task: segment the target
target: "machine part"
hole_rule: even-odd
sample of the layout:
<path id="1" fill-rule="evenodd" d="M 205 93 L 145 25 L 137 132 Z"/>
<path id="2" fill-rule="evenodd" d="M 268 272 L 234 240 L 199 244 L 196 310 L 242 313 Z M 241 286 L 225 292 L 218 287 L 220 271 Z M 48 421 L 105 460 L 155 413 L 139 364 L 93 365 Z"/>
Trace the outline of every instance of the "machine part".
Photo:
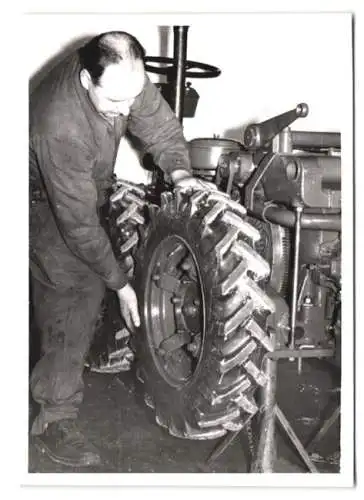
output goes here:
<path id="1" fill-rule="evenodd" d="M 308 106 L 304 103 L 296 105 L 296 108 L 273 118 L 257 124 L 251 124 L 245 129 L 243 141 L 245 147 L 250 150 L 258 150 L 266 145 L 280 132 L 287 127 L 299 117 L 306 117 L 308 114 Z"/>
<path id="2" fill-rule="evenodd" d="M 257 473 L 270 473 L 275 472 L 276 448 L 276 441 L 275 437 L 276 421 L 278 421 L 289 438 L 305 464 L 311 473 L 318 473 L 319 471 L 313 463 L 313 456 L 308 452 L 313 448 L 310 442 L 306 450 L 282 411 L 276 403 L 277 374 L 278 360 L 290 358 L 293 356 L 299 359 L 306 358 L 330 358 L 335 354 L 333 349 L 313 349 L 304 350 L 296 349 L 275 349 L 271 352 L 267 352 L 262 364 L 267 381 L 261 392 L 260 411 L 259 410 L 260 422 L 260 426 L 259 439 L 254 459 L 251 465 L 250 472 Z M 238 436 L 241 431 L 235 431 L 223 439 L 217 446 L 207 461 L 207 465 L 211 465 L 213 461 L 217 459 Z M 337 418 L 340 412 L 338 408 L 327 422 L 326 420 L 317 437 L 314 438 L 314 444 L 324 435 Z M 276 337 L 276 333 L 271 329 L 270 336 L 271 343 L 275 342 Z M 248 419 L 242 430 L 246 428 L 249 433 L 249 424 L 251 419 Z"/>
<path id="3" fill-rule="evenodd" d="M 341 199 L 341 158 L 333 156 L 307 155 L 302 155 L 294 154 L 288 155 L 276 154 L 274 161 L 262 177 L 261 181 L 265 192 L 266 198 L 285 205 L 292 206 L 296 203 L 300 203 L 305 207 L 319 211 L 321 209 L 340 209 Z M 276 186 L 280 186 L 279 191 Z"/>
<path id="4" fill-rule="evenodd" d="M 293 228 L 295 225 L 295 216 L 294 212 L 286 208 L 278 206 L 270 202 L 266 204 L 260 201 L 253 202 L 252 212 L 258 217 L 262 219 L 287 228 Z M 301 223 L 302 229 L 319 230 L 326 231 L 341 232 L 341 214 L 335 213 L 303 213 Z"/>
<path id="5" fill-rule="evenodd" d="M 246 419 L 244 423 L 242 428 L 238 430 L 230 432 L 215 448 L 206 461 L 205 467 L 203 468 L 204 472 L 209 472 L 208 468 L 229 446 L 243 430 L 246 430 L 248 435 L 248 439 L 252 438 L 251 437 L 251 422 L 254 416 L 255 415 L 249 415 Z M 249 447 L 251 447 L 252 441 L 249 442 Z"/>
<path id="6" fill-rule="evenodd" d="M 191 165 L 195 176 L 214 181 L 219 188 L 231 196 L 235 186 L 242 187 L 248 179 L 256 167 L 253 162 L 252 154 L 244 151 L 242 145 L 238 142 L 230 139 L 213 137 L 214 138 L 197 138 L 190 141 L 189 144 L 191 159 Z"/>
<path id="7" fill-rule="evenodd" d="M 268 222 L 261 221 L 249 215 L 247 219 L 252 226 L 257 228 L 262 237 L 255 243 L 254 248 L 270 265 L 271 272 L 267 282 L 276 292 L 286 297 L 288 290 L 289 274 L 290 238 L 290 232 L 284 227 Z"/>
<path id="8" fill-rule="evenodd" d="M 192 86 L 191 82 L 186 82 L 184 93 L 183 118 L 193 118 L 195 115 L 199 98 L 200 97 L 196 90 Z M 174 106 L 174 89 L 172 84 L 168 83 L 156 83 L 155 85 L 159 88 L 164 98 L 173 109 Z"/>
<path id="9" fill-rule="evenodd" d="M 242 146 L 236 141 L 228 139 L 218 138 L 198 138 L 190 141 L 189 146 L 191 161 L 191 165 L 195 176 L 215 178 L 218 167 L 229 169 L 228 158 L 229 153 L 240 153 L 242 150 Z"/>
<path id="10" fill-rule="evenodd" d="M 292 144 L 293 148 L 305 150 L 322 149 L 341 149 L 341 134 L 334 132 L 320 132 L 298 131 L 292 131 L 291 136 Z"/>
<path id="11" fill-rule="evenodd" d="M 173 29 L 174 34 L 173 59 L 165 57 L 153 57 L 149 56 L 145 57 L 145 70 L 151 72 L 167 76 L 168 94 L 171 87 L 173 87 L 171 94 L 168 99 L 178 119 L 182 122 L 184 114 L 185 83 L 186 77 L 193 78 L 211 78 L 219 76 L 221 72 L 218 68 L 207 64 L 187 60 L 187 42 L 188 26 L 174 26 Z M 167 64 L 167 66 L 160 67 L 152 65 L 149 63 Z M 190 70 L 192 67 L 201 70 L 196 72 Z"/>
<path id="12" fill-rule="evenodd" d="M 292 152 L 292 139 L 291 132 L 289 127 L 285 127 L 277 136 L 276 135 L 272 141 L 272 150 L 273 152 L 277 152 L 281 154 L 291 154 Z"/>
<path id="13" fill-rule="evenodd" d="M 290 329 L 289 322 L 290 314 L 289 307 L 287 301 L 288 300 L 271 287 L 267 286 L 267 291 L 270 297 L 275 303 L 275 312 L 268 317 L 266 325 L 266 328 L 271 331 L 274 330 L 275 334 L 275 348 L 276 350 L 287 346 L 288 344 Z"/>
<path id="14" fill-rule="evenodd" d="M 319 266 L 315 265 L 306 265 L 301 268 L 299 290 L 297 302 L 296 331 L 301 329 L 302 335 L 297 344 L 304 348 L 312 344 L 317 343 L 321 345 L 328 342 L 332 337 L 330 331 L 332 327 L 334 315 L 334 309 L 336 304 L 335 297 L 337 293 L 337 289 L 333 282 L 320 272 Z M 304 241 L 301 238 L 301 249 Z M 320 283 L 323 278 L 325 284 Z"/>
<path id="15" fill-rule="evenodd" d="M 298 286 L 299 261 L 300 251 L 301 227 L 301 223 L 302 207 L 300 206 L 295 207 L 296 219 L 294 245 L 293 268 L 293 275 L 291 295 L 291 308 L 290 327 L 291 325 L 290 334 L 290 348 L 294 350 L 295 344 L 295 332 L 296 322 L 297 308 Z"/>
<path id="16" fill-rule="evenodd" d="M 188 26 L 173 26 L 174 36 L 174 42 L 173 57 L 175 64 L 175 75 L 173 79 L 174 89 L 174 95 L 173 108 L 178 119 L 182 122 L 183 118 L 184 101 L 185 91 L 185 80 L 187 52 L 187 40 Z"/>
<path id="17" fill-rule="evenodd" d="M 318 358 L 318 359 L 325 358 L 331 358 L 335 356 L 335 349 L 331 347 L 323 348 L 310 348 L 308 347 L 304 349 L 300 348 L 296 349 L 278 349 L 268 354 L 267 357 L 275 360 L 291 358 L 303 359 L 303 358 L 307 359 Z"/>
<path id="18" fill-rule="evenodd" d="M 163 75 L 167 75 L 168 80 L 172 79 L 175 71 L 174 66 L 174 59 L 169 57 L 149 56 L 145 56 L 145 67 L 146 71 L 156 74 Z M 194 61 L 187 60 L 185 63 L 185 77 L 190 78 L 213 78 L 218 77 L 221 73 L 220 69 L 212 65 Z M 164 66 L 156 66 L 153 64 L 161 64 Z M 190 71 L 196 69 L 199 71 Z"/>
<path id="19" fill-rule="evenodd" d="M 149 403 L 155 408 L 157 422 L 168 429 L 173 436 L 190 439 L 214 439 L 231 431 L 237 431 L 246 424 L 246 420 L 258 410 L 254 397 L 255 389 L 267 382 L 260 366 L 262 357 L 266 351 L 273 351 L 273 346 L 264 329 L 267 316 L 274 311 L 274 303 L 263 290 L 261 283 L 269 273 L 269 266 L 251 246 L 259 237 L 259 232 L 244 220 L 245 210 L 223 193 L 176 189 L 174 193 L 164 192 L 160 209 L 156 209 L 142 245 L 138 251 L 136 281 L 139 290 L 142 327 L 135 337 L 137 362 Z"/>
<path id="20" fill-rule="evenodd" d="M 281 410 L 277 404 L 275 407 L 275 415 L 277 419 L 283 428 L 298 452 L 308 469 L 312 473 L 318 473 L 319 471 L 312 461 L 309 455 L 284 414 Z"/>
<path id="21" fill-rule="evenodd" d="M 298 131 L 293 131 L 288 127 L 280 132 L 273 140 L 273 151 L 286 154 L 291 154 L 294 149 L 309 152 L 320 152 L 324 151 L 332 155 L 333 151 L 338 152 L 341 150 L 341 134 L 336 132 L 320 132 Z"/>
<path id="22" fill-rule="evenodd" d="M 326 419 L 320 428 L 315 435 L 306 446 L 306 451 L 310 452 L 311 461 L 313 458 L 313 450 L 315 449 L 315 445 L 324 437 L 332 426 L 339 419 L 341 412 L 340 404 L 330 416 L 330 417 Z"/>
<path id="23" fill-rule="evenodd" d="M 265 360 L 265 372 L 267 379 L 267 383 L 261 392 L 261 410 L 260 435 L 255 458 L 251 468 L 251 473 L 270 473 L 274 472 L 274 464 L 276 457 L 275 426 L 275 411 L 276 397 L 277 375 L 277 362 L 268 357 Z M 274 342 L 275 334 L 273 332 L 270 336 L 273 344 Z"/>
<path id="24" fill-rule="evenodd" d="M 264 193 L 262 187 L 262 180 L 266 171 L 268 171 L 271 166 L 274 162 L 279 157 L 278 153 L 264 155 L 260 161 L 258 166 L 247 183 L 244 188 L 244 196 L 243 203 L 246 208 L 251 211 L 255 210 L 256 197 L 257 191 Z M 267 204 L 263 204 L 263 211 L 265 208 Z"/>

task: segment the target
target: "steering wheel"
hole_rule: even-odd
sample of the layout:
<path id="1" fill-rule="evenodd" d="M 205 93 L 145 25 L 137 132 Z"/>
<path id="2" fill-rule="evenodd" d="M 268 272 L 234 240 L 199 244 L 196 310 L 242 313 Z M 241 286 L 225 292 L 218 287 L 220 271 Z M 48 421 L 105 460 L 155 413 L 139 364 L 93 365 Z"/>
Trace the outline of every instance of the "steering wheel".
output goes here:
<path id="1" fill-rule="evenodd" d="M 188 78 L 215 78 L 221 74 L 221 70 L 214 66 L 208 64 L 192 61 L 187 60 L 185 64 L 185 76 Z M 157 74 L 170 76 L 175 68 L 174 64 L 175 62 L 173 58 L 166 57 L 162 57 L 147 56 L 145 59 L 145 67 L 146 71 Z M 154 66 L 153 63 L 164 64 L 162 67 Z M 202 71 L 190 71 L 190 69 L 197 69 Z M 147 63 L 152 63 L 151 65 Z"/>

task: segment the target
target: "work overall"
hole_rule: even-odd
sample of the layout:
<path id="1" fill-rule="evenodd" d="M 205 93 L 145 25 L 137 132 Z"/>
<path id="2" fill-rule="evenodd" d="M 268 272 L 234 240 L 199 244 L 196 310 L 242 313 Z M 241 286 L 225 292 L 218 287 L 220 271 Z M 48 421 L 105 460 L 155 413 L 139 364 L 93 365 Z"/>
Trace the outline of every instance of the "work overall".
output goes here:
<path id="1" fill-rule="evenodd" d="M 40 406 L 41 410 L 32 427 L 33 434 L 42 433 L 47 423 L 66 418 L 76 418 L 84 389 L 82 378 L 85 357 L 91 343 L 105 289 L 119 290 L 127 283 L 127 277 L 116 260 L 109 238 L 100 221 L 100 209 L 106 204 L 120 139 L 128 129 L 144 153 L 149 153 L 157 165 L 168 175 L 179 169 L 190 170 L 189 154 L 180 124 L 156 87 L 146 75 L 143 91 L 135 100 L 128 116 L 119 116 L 110 122 L 97 113 L 80 81 L 80 64 L 77 52 L 67 57 L 52 69 L 30 96 L 29 125 L 30 240 L 29 256 L 31 275 L 31 294 L 35 324 L 40 332 L 42 356 L 31 373 L 31 389 L 33 398 Z"/>

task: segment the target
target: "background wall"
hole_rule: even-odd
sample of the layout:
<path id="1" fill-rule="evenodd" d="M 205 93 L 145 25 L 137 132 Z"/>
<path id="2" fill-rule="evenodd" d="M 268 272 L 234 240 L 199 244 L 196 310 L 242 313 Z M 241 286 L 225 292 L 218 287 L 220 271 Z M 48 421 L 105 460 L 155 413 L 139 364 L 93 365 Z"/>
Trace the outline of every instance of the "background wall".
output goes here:
<path id="1" fill-rule="evenodd" d="M 293 108 L 300 102 L 308 103 L 310 110 L 308 117 L 293 124 L 292 129 L 311 130 L 341 131 L 345 137 L 347 124 L 351 124 L 352 103 L 351 99 L 352 83 L 351 19 L 349 14 L 260 14 L 183 15 L 179 16 L 151 15 L 93 15 L 77 14 L 27 15 L 26 24 L 28 33 L 27 66 L 32 86 L 36 83 L 45 71 L 57 61 L 60 56 L 80 45 L 89 37 L 104 31 L 117 29 L 129 31 L 139 39 L 146 49 L 148 55 L 173 56 L 173 25 L 189 25 L 187 58 L 217 66 L 223 71 L 217 79 L 192 79 L 192 86 L 201 94 L 195 117 L 184 119 L 184 129 L 187 140 L 215 134 L 240 140 L 244 126 L 251 121 L 260 121 Z M 141 167 L 135 153 L 126 141 L 122 141 L 117 161 L 116 171 L 118 175 L 137 181 L 146 181 L 149 175 Z M 159 76 L 150 74 L 151 80 L 158 81 Z"/>

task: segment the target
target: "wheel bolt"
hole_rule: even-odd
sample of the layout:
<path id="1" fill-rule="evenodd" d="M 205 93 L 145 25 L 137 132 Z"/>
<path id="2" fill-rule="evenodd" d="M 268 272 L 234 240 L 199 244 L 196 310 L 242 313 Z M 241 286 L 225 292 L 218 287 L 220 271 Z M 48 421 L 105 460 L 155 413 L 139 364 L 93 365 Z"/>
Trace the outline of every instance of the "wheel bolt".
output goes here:
<path id="1" fill-rule="evenodd" d="M 198 310 L 196 306 L 190 304 L 190 305 L 187 306 L 183 308 L 183 312 L 188 316 L 193 316 L 197 314 Z"/>

